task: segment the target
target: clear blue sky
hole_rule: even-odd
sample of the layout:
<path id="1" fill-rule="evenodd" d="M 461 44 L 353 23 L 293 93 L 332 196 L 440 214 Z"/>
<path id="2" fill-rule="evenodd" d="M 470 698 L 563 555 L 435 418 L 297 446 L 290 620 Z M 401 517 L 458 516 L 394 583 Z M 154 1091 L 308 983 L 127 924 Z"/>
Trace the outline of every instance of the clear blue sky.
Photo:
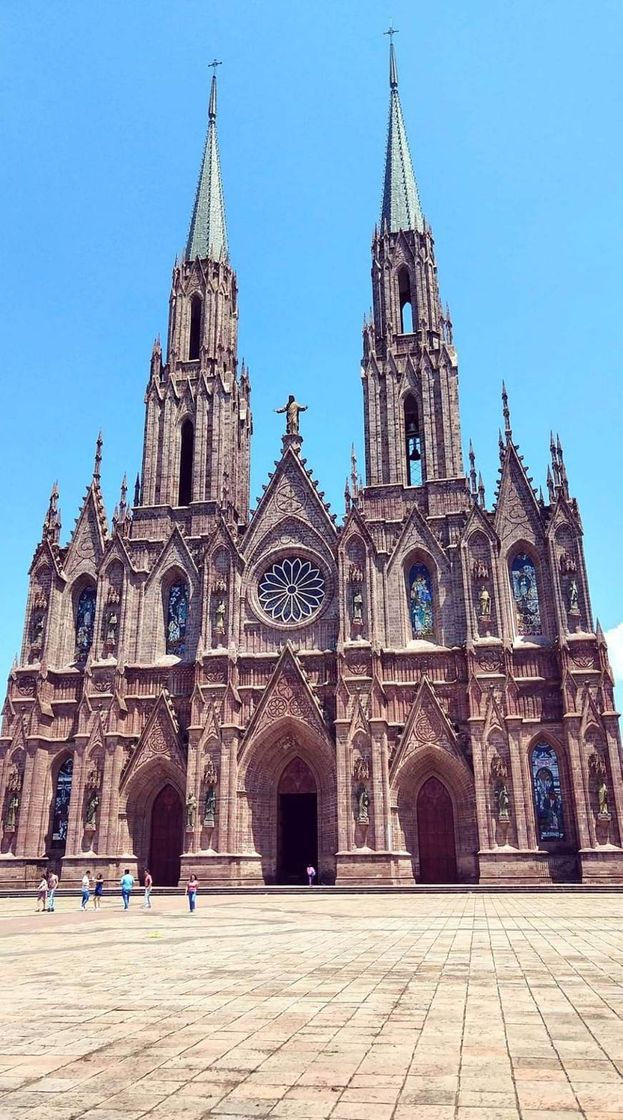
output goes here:
<path id="1" fill-rule="evenodd" d="M 464 446 L 471 435 L 491 500 L 496 482 L 501 377 L 509 388 L 514 433 L 536 483 L 545 482 L 550 426 L 563 438 L 571 484 L 583 517 L 594 611 L 607 629 L 623 622 L 622 527 L 620 514 L 622 167 L 621 145 L 623 4 L 618 0 L 523 0 L 439 0 L 434 4 L 371 0 L 316 3 L 187 0 L 30 3 L 4 3 L 0 12 L 2 273 L 2 404 L 0 422 L 3 510 L 0 671 L 3 677 L 21 641 L 28 568 L 40 531 L 51 483 L 59 478 L 65 540 L 89 480 L 97 430 L 105 431 L 103 483 L 110 516 L 124 469 L 132 480 L 140 465 L 145 381 L 153 337 L 165 333 L 171 266 L 186 237 L 206 125 L 211 58 L 219 57 L 219 131 L 231 255 L 240 284 L 240 351 L 251 367 L 255 426 L 252 489 L 256 496 L 280 451 L 281 418 L 272 413 L 290 390 L 309 406 L 303 428 L 307 461 L 339 514 L 353 439 L 362 460 L 361 323 L 370 303 L 370 238 L 379 211 L 388 100 L 386 26 L 395 23 L 402 102 L 424 209 L 435 233 L 442 295 L 451 305 L 459 354 Z"/>

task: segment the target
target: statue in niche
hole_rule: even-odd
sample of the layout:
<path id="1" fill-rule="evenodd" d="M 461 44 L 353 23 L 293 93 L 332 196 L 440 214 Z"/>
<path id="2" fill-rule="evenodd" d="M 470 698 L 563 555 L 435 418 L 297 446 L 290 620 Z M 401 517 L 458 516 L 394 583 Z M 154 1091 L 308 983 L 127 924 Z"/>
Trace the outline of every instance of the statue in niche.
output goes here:
<path id="1" fill-rule="evenodd" d="M 222 634 L 225 630 L 226 605 L 224 599 L 220 597 L 215 610 L 215 631 Z"/>
<path id="2" fill-rule="evenodd" d="M 85 823 L 87 827 L 95 827 L 96 821 L 97 811 L 99 807 L 99 798 L 97 790 L 93 789 L 87 801 L 85 817 Z"/>
<path id="3" fill-rule="evenodd" d="M 214 826 L 215 822 L 216 806 L 216 789 L 214 784 L 210 784 L 206 791 L 203 822 L 204 826 L 209 827 Z"/>
<path id="4" fill-rule="evenodd" d="M 569 612 L 576 613 L 579 611 L 579 594 L 576 580 L 572 577 L 569 582 L 568 587 L 568 608 Z"/>
<path id="5" fill-rule="evenodd" d="M 20 800 L 17 793 L 13 793 L 9 799 L 7 807 L 5 822 L 5 827 L 7 831 L 15 831 L 17 823 L 17 819 L 20 805 Z"/>
<path id="6" fill-rule="evenodd" d="M 43 644 L 43 639 L 45 620 L 45 612 L 41 611 L 37 611 L 33 618 L 31 646 L 32 644 L 33 649 L 39 649 Z"/>
<path id="7" fill-rule="evenodd" d="M 363 619 L 363 598 L 360 588 L 356 588 L 353 595 L 352 604 L 352 621 L 355 623 L 362 623 Z"/>
<path id="8" fill-rule="evenodd" d="M 303 406 L 296 401 L 294 395 L 290 394 L 286 403 L 283 407 L 273 410 L 278 414 L 286 414 L 286 435 L 299 435 L 299 417 L 300 413 L 307 410 L 308 406 Z"/>
<path id="9" fill-rule="evenodd" d="M 369 812 L 370 798 L 368 790 L 366 786 L 362 785 L 359 789 L 357 796 L 357 822 L 368 824 L 369 822 Z"/>
<path id="10" fill-rule="evenodd" d="M 489 619 L 491 616 L 491 597 L 487 588 L 483 585 L 479 592 L 478 598 L 480 617 L 484 619 Z"/>
<path id="11" fill-rule="evenodd" d="M 108 615 L 107 621 L 106 638 L 105 640 L 108 647 L 112 648 L 116 647 L 118 622 L 118 617 L 115 609 L 113 607 Z"/>
<path id="12" fill-rule="evenodd" d="M 498 812 L 498 819 L 501 821 L 508 821 L 510 818 L 510 801 L 508 789 L 505 783 L 503 781 L 497 788 L 496 793 Z"/>
<path id="13" fill-rule="evenodd" d="M 598 783 L 597 791 L 600 817 L 605 817 L 609 816 L 608 793 L 608 788 L 604 776 L 602 775 Z"/>
<path id="14" fill-rule="evenodd" d="M 186 825 L 189 830 L 194 828 L 195 824 L 197 804 L 197 799 L 193 793 L 189 793 L 186 802 Z"/>

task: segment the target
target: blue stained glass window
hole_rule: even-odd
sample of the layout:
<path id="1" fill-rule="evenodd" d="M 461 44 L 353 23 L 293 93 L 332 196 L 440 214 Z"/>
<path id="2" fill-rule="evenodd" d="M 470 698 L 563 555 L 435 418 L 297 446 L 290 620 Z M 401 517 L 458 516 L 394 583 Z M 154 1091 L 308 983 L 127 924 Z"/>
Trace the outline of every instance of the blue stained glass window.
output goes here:
<path id="1" fill-rule="evenodd" d="M 73 760 L 68 757 L 59 770 L 57 779 L 53 813 L 52 840 L 58 844 L 66 844 L 73 771 Z"/>
<path id="2" fill-rule="evenodd" d="M 94 587 L 88 586 L 83 589 L 79 596 L 76 617 L 76 659 L 85 660 L 93 642 L 96 599 L 96 591 Z"/>
<path id="3" fill-rule="evenodd" d="M 539 841 L 564 839 L 563 805 L 561 792 L 559 768 L 557 756 L 553 748 L 547 744 L 539 744 L 533 749 L 531 757 L 531 767 L 538 835 Z"/>
<path id="4" fill-rule="evenodd" d="M 178 581 L 171 586 L 168 597 L 166 631 L 166 650 L 167 654 L 183 655 L 186 650 L 186 636 L 188 617 L 188 589 L 185 581 Z"/>
<path id="5" fill-rule="evenodd" d="M 431 578 L 427 567 L 421 563 L 416 563 L 411 567 L 408 578 L 410 614 L 413 638 L 427 638 L 433 636 L 433 599 Z"/>
<path id="6" fill-rule="evenodd" d="M 512 592 L 515 604 L 517 630 L 519 634 L 528 635 L 542 633 L 538 590 L 535 566 L 530 557 L 525 554 L 518 554 L 513 559 L 511 569 Z"/>

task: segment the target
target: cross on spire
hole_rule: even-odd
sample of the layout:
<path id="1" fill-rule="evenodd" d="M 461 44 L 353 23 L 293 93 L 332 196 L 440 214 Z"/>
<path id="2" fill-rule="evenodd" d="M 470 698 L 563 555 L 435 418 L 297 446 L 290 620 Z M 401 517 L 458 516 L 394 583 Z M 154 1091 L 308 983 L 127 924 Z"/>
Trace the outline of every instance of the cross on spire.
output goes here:
<path id="1" fill-rule="evenodd" d="M 399 29 L 395 29 L 390 23 L 390 27 L 383 33 L 391 38 L 389 42 L 393 44 L 393 36 L 397 33 L 399 33 Z"/>

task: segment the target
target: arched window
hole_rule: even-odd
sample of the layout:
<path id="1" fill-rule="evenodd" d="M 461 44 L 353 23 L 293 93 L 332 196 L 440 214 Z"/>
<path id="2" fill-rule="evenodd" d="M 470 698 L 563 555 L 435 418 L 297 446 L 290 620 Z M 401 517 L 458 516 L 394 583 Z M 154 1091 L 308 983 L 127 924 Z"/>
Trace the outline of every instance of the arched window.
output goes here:
<path id="1" fill-rule="evenodd" d="M 535 746 L 531 754 L 531 770 L 537 829 L 539 841 L 560 840 L 564 839 L 564 829 L 563 810 L 558 759 L 555 751 L 548 743 L 542 743 Z"/>
<path id="2" fill-rule="evenodd" d="M 96 589 L 92 586 L 87 586 L 81 591 L 78 601 L 76 614 L 75 645 L 75 655 L 77 660 L 84 661 L 88 654 L 93 641 L 96 598 Z"/>
<path id="3" fill-rule="evenodd" d="M 422 484 L 422 470 L 421 439 L 418 408 L 416 400 L 411 394 L 405 398 L 404 407 L 405 439 L 405 448 L 407 472 L 407 484 L 411 486 L 418 486 Z"/>
<path id="4" fill-rule="evenodd" d="M 428 568 L 422 563 L 416 563 L 410 568 L 408 580 L 409 604 L 412 632 L 413 637 L 418 639 L 432 637 L 434 629 L 433 598 L 431 577 Z"/>
<path id="5" fill-rule="evenodd" d="M 55 847 L 64 847 L 66 843 L 73 772 L 73 758 L 67 758 L 58 771 L 53 808 L 52 842 Z"/>
<path id="6" fill-rule="evenodd" d="M 166 654 L 174 654 L 182 657 L 186 649 L 186 636 L 188 617 L 188 589 L 185 581 L 179 580 L 170 587 L 167 603 L 166 632 Z"/>
<path id="7" fill-rule="evenodd" d="M 410 334 L 414 333 L 414 311 L 412 302 L 410 278 L 407 268 L 401 268 L 398 277 L 400 307 L 401 323 L 401 334 Z"/>
<path id="8" fill-rule="evenodd" d="M 511 574 L 512 592 L 515 606 L 517 633 L 524 635 L 533 635 L 542 633 L 537 579 L 535 565 L 531 558 L 526 553 L 521 553 L 514 556 L 511 566 Z"/>
<path id="9" fill-rule="evenodd" d="M 188 417 L 183 423 L 181 429 L 180 462 L 179 486 L 178 505 L 183 506 L 189 505 L 192 499 L 192 487 L 194 440 L 194 429 L 192 421 Z"/>
<path id="10" fill-rule="evenodd" d="M 202 301 L 199 295 L 194 295 L 191 300 L 191 314 L 188 357 L 190 361 L 200 358 L 201 333 L 202 319 Z"/>

